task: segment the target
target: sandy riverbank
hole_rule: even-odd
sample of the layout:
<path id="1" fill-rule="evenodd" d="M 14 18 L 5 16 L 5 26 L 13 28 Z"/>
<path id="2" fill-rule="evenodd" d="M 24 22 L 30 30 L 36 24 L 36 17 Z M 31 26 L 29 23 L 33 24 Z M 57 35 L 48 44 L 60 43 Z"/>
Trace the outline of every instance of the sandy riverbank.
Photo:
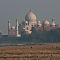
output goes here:
<path id="1" fill-rule="evenodd" d="M 10 60 L 14 60 L 11 57 L 16 57 L 16 60 L 18 60 L 18 56 L 20 60 L 26 59 L 25 60 L 29 60 L 30 59 L 30 60 L 34 60 L 35 58 L 37 60 L 39 59 L 39 60 L 45 60 L 46 59 L 46 60 L 54 59 L 54 60 L 60 60 L 60 44 L 40 44 L 40 45 L 32 45 L 32 46 L 8 46 L 8 47 L 0 47 L 0 57 L 4 57 L 0 59 L 0 60 L 3 60 L 3 58 L 10 59 Z M 9 57 L 10 57 L 10 58 Z M 11 58 L 11 59 L 10 58 Z"/>

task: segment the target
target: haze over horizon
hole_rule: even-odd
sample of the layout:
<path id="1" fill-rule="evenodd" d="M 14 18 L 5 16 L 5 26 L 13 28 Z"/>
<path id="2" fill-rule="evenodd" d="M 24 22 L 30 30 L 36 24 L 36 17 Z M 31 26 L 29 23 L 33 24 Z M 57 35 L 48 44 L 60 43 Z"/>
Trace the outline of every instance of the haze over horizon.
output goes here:
<path id="1" fill-rule="evenodd" d="M 57 24 L 59 24 L 60 26 L 60 0 L 0 0 L 0 32 L 4 33 L 2 34 L 7 34 L 8 32 L 8 20 L 10 19 L 11 20 L 11 24 L 14 25 L 16 24 L 16 18 L 20 19 L 19 20 L 19 24 L 20 23 L 25 20 L 25 16 L 27 13 L 28 11 L 29 13 L 30 7 L 32 11 L 36 14 L 37 18 L 38 21 L 40 19 L 42 23 L 42 16 L 48 16 L 55 17 L 56 20 L 55 20 Z M 10 17 L 9 18 L 9 16 L 10 16 Z M 50 20 L 49 19 L 49 21 L 50 21 Z"/>

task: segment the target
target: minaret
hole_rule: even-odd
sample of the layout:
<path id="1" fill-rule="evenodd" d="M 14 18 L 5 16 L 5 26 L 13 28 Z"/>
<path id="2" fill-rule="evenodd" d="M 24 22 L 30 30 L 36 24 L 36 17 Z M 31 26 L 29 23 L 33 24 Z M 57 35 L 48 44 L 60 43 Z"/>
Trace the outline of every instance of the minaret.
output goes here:
<path id="1" fill-rule="evenodd" d="M 18 28 L 19 24 L 18 23 L 18 19 L 16 19 L 16 35 L 18 36 L 19 33 Z"/>
<path id="2" fill-rule="evenodd" d="M 8 35 L 10 35 L 11 28 L 11 24 L 9 19 L 8 24 Z"/>
<path id="3" fill-rule="evenodd" d="M 28 21 L 25 21 L 25 31 L 28 31 L 29 26 L 28 25 Z"/>

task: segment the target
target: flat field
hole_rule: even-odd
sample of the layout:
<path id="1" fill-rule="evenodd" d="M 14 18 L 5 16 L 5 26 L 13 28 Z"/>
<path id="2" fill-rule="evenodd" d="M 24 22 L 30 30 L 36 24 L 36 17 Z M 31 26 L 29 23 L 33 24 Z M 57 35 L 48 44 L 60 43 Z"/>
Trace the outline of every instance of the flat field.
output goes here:
<path id="1" fill-rule="evenodd" d="M 42 44 L 38 45 L 26 46 L 12 46 L 4 47 L 0 47 L 0 60 L 60 60 L 60 44 Z"/>

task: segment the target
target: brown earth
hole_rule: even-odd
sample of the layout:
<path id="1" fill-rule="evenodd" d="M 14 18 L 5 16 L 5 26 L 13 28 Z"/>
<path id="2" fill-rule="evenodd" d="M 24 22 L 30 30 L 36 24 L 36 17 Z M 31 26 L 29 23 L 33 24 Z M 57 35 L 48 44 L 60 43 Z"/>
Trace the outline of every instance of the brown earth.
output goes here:
<path id="1" fill-rule="evenodd" d="M 0 60 L 60 60 L 60 44 L 40 44 L 40 45 L 26 46 L 16 46 L 4 47 L 0 47 Z"/>

